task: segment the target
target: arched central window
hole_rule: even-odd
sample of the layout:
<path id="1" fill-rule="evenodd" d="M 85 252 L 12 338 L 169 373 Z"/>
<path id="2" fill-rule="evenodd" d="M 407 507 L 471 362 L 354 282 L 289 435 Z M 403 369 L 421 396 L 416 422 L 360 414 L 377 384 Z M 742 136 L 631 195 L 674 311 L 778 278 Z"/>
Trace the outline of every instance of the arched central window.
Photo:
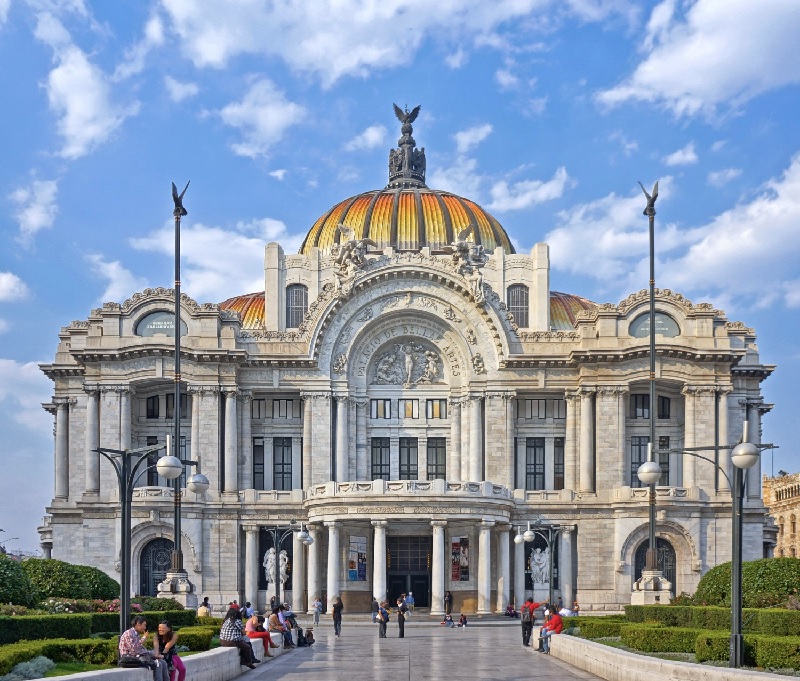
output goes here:
<path id="1" fill-rule="evenodd" d="M 522 284 L 515 284 L 507 288 L 507 305 L 508 309 L 513 315 L 517 326 L 521 328 L 529 328 L 529 291 L 528 287 Z"/>
<path id="2" fill-rule="evenodd" d="M 301 324 L 308 307 L 308 290 L 306 286 L 301 284 L 292 284 L 286 288 L 286 328 L 298 328 Z"/>

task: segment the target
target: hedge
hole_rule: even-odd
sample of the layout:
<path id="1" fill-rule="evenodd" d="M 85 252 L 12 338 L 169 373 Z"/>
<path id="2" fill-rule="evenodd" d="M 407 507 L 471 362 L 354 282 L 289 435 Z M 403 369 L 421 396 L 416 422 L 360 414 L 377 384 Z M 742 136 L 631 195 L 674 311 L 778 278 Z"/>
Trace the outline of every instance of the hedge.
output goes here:
<path id="1" fill-rule="evenodd" d="M 196 625 L 201 626 L 221 628 L 224 618 L 220 618 L 208 616 L 203 617 L 196 617 Z"/>
<path id="2" fill-rule="evenodd" d="M 755 661 L 758 667 L 777 669 L 783 669 L 787 668 L 800 669 L 800 637 L 796 636 L 785 637 L 767 636 L 758 636 L 757 641 Z"/>
<path id="3" fill-rule="evenodd" d="M 587 617 L 582 619 L 578 624 L 580 637 L 588 639 L 594 639 L 606 637 L 617 637 L 621 635 L 621 627 L 626 624 L 624 619 L 616 618 L 604 618 L 606 617 L 590 618 Z"/>
<path id="4" fill-rule="evenodd" d="M 84 663 L 114 665 L 117 660 L 117 642 L 94 639 L 73 640 L 63 639 L 50 639 L 38 641 L 24 641 L 0 647 L 0 675 L 6 675 L 19 663 L 28 661 L 40 655 L 44 656 L 56 662 L 80 661 Z"/>
<path id="5" fill-rule="evenodd" d="M 85 639 L 94 633 L 119 631 L 119 613 L 84 613 L 86 614 L 44 615 L 9 617 L 0 616 L 0 645 L 12 643 L 23 640 L 32 640 L 62 638 L 71 639 Z M 146 618 L 149 631 L 156 631 L 159 623 L 167 619 L 175 629 L 196 625 L 196 616 L 193 610 L 140 613 Z"/>
<path id="6" fill-rule="evenodd" d="M 731 615 L 729 608 L 692 606 L 631 605 L 625 607 L 626 616 L 629 622 L 636 623 L 654 622 L 668 626 L 680 626 L 701 629 L 730 631 Z M 744 608 L 743 613 L 743 632 L 776 636 L 800 636 L 800 611 L 779 609 L 764 609 Z"/>
<path id="7" fill-rule="evenodd" d="M 797 586 L 800 581 L 800 558 L 783 557 L 744 562 L 742 568 L 742 594 L 743 604 L 747 607 L 767 607 L 785 603 L 790 595 L 797 595 Z M 693 597 L 695 603 L 707 605 L 730 606 L 731 572 L 731 563 L 727 562 L 714 567 L 703 576 Z"/>
<path id="8" fill-rule="evenodd" d="M 41 601 L 50 597 L 58 597 L 80 599 L 92 599 L 92 585 L 86 574 L 77 566 L 60 560 L 30 558 L 21 563 Z M 116 594 L 120 594 L 118 588 Z"/>
<path id="9" fill-rule="evenodd" d="M 179 630 L 178 635 L 178 645 L 186 646 L 192 651 L 205 651 L 210 649 L 212 638 L 219 634 L 219 627 L 198 626 L 194 627 L 185 627 Z"/>
<path id="10" fill-rule="evenodd" d="M 729 660 L 730 656 L 730 633 L 721 631 L 705 631 L 698 634 L 695 645 L 695 658 L 698 663 L 709 661 L 722 662 Z M 761 636 L 748 635 L 743 637 L 743 665 L 748 666 L 756 666 L 756 649 Z"/>
<path id="11" fill-rule="evenodd" d="M 0 554 L 0 603 L 11 603 L 22 606 L 33 606 L 38 600 L 38 596 L 20 562 L 12 559 L 5 554 Z"/>
<path id="12" fill-rule="evenodd" d="M 691 653 L 695 651 L 697 637 L 703 631 L 696 629 L 681 627 L 663 627 L 658 625 L 638 624 L 630 624 L 621 626 L 620 636 L 622 644 L 630 648 L 644 652 L 664 652 Z"/>

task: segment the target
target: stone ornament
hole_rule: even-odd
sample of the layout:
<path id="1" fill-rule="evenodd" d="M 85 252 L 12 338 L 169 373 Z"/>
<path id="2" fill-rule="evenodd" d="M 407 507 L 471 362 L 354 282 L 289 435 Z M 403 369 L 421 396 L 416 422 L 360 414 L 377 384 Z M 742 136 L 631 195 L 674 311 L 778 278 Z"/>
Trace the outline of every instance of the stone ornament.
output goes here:
<path id="1" fill-rule="evenodd" d="M 482 357 L 480 353 L 478 353 L 472 358 L 472 362 L 474 371 L 478 374 L 482 374 L 486 373 L 485 365 Z"/>
<path id="2" fill-rule="evenodd" d="M 346 374 L 347 358 L 346 353 L 341 353 L 335 360 L 332 367 L 333 372 L 338 375 Z"/>
<path id="3" fill-rule="evenodd" d="M 386 385 L 401 385 L 409 387 L 419 384 L 443 383 L 442 370 L 442 360 L 438 353 L 414 341 L 408 341 L 395 344 L 392 349 L 381 354 L 377 359 L 374 374 L 373 384 Z"/>

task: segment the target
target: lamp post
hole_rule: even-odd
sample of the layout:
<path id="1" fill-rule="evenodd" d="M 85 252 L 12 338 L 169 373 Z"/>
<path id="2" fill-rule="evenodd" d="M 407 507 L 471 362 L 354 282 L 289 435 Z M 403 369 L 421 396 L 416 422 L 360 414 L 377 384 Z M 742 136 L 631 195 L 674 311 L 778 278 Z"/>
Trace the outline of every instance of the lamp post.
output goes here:
<path id="1" fill-rule="evenodd" d="M 552 606 L 553 602 L 553 586 L 555 574 L 554 564 L 555 554 L 555 541 L 563 528 L 550 525 L 537 525 L 531 526 L 531 522 L 527 521 L 527 529 L 523 534 L 518 528 L 518 532 L 514 539 L 514 544 L 532 543 L 538 535 L 544 539 L 549 550 L 548 571 L 548 604 Z"/>
<path id="2" fill-rule="evenodd" d="M 655 450 L 660 454 L 684 454 L 707 461 L 715 465 L 728 481 L 732 499 L 731 615 L 731 631 L 729 653 L 729 667 L 735 668 L 741 667 L 743 654 L 742 613 L 742 549 L 743 503 L 745 488 L 745 480 L 744 471 L 755 465 L 758 461 L 761 450 L 778 448 L 772 444 L 756 444 L 749 442 L 748 422 L 745 418 L 743 425 L 743 435 L 740 444 L 703 447 L 681 448 Z M 702 451 L 719 451 L 732 449 L 730 458 L 733 465 L 732 477 L 715 461 L 698 453 Z M 650 461 L 641 465 L 637 473 L 644 483 L 643 475 L 647 477 L 649 468 L 643 471 Z"/>
<path id="3" fill-rule="evenodd" d="M 280 605 L 281 601 L 280 594 L 280 558 L 281 548 L 285 539 L 297 532 L 300 540 L 304 545 L 309 546 L 314 543 L 314 540 L 302 524 L 298 523 L 295 519 L 290 519 L 290 528 L 283 530 L 279 525 L 265 531 L 272 537 L 273 548 L 275 551 L 275 559 L 273 569 L 273 581 L 275 588 L 276 605 Z"/>

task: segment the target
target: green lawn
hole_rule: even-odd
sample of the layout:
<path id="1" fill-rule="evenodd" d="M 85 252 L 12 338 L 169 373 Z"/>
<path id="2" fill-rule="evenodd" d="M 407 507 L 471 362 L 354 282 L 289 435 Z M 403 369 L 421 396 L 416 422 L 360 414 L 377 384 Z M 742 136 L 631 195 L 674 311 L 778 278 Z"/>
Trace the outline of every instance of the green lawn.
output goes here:
<path id="1" fill-rule="evenodd" d="M 76 662 L 68 662 L 66 663 L 58 663 L 55 668 L 46 673 L 44 677 L 55 677 L 68 675 L 76 673 L 83 672 L 115 668 L 115 665 L 99 665 Z"/>

